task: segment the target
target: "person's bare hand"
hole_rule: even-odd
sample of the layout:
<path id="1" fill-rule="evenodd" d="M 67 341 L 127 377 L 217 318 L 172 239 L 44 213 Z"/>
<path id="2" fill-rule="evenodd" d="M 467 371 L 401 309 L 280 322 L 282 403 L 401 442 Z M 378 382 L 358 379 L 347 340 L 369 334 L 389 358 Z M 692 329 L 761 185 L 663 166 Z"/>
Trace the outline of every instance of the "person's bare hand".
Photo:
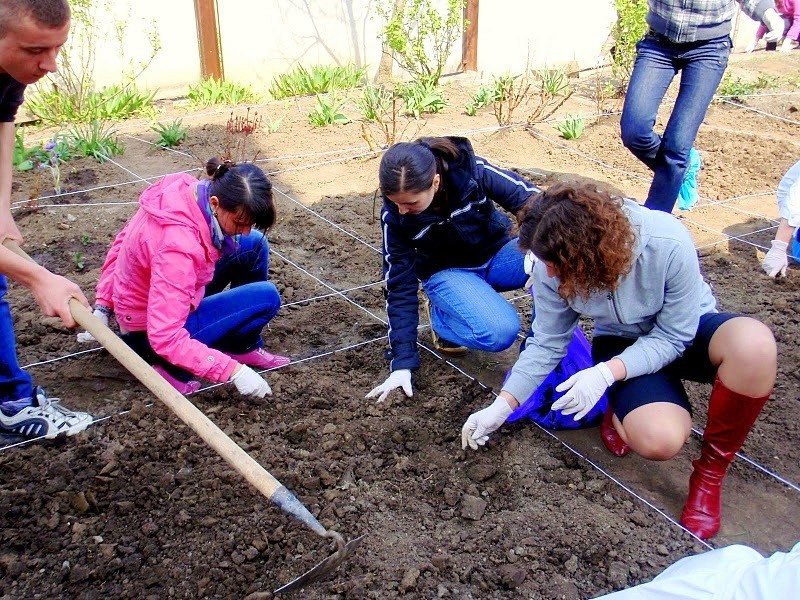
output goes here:
<path id="1" fill-rule="evenodd" d="M 75 298 L 88 309 L 90 306 L 86 298 L 77 284 L 61 276 L 47 272 L 31 287 L 31 291 L 37 303 L 45 315 L 58 317 L 63 321 L 64 325 L 71 328 L 77 325 L 72 315 L 69 306 L 70 299 Z"/>
<path id="2" fill-rule="evenodd" d="M 0 211 L 0 245 L 7 239 L 14 240 L 19 246 L 24 242 L 23 237 L 10 212 Z"/>

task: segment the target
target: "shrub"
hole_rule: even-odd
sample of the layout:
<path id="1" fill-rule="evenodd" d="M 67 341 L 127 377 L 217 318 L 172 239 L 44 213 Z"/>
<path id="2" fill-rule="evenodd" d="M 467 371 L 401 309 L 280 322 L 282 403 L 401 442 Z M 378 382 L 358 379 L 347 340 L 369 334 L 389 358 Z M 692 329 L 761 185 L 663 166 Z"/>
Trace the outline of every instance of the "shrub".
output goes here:
<path id="1" fill-rule="evenodd" d="M 647 27 L 645 19 L 648 8 L 647 0 L 613 0 L 617 13 L 617 20 L 612 29 L 612 35 L 614 39 L 614 45 L 611 52 L 612 62 L 612 71 L 619 83 L 620 91 L 624 93 L 631 75 L 636 55 L 636 44 L 645 34 Z"/>

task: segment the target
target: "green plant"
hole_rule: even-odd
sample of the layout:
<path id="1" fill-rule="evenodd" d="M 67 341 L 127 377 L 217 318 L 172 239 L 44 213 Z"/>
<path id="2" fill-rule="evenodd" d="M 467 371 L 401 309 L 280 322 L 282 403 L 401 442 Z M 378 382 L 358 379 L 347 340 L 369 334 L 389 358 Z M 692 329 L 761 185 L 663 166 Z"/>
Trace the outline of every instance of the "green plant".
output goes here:
<path id="1" fill-rule="evenodd" d="M 614 45 L 611 51 L 612 71 L 619 84 L 620 89 L 623 93 L 627 88 L 636 55 L 636 44 L 643 36 L 647 28 L 645 19 L 648 9 L 648 3 L 644 0 L 613 0 L 617 13 L 617 18 L 611 33 L 614 39 Z"/>
<path id="2" fill-rule="evenodd" d="M 317 127 L 322 127 L 336 124 L 340 125 L 350 123 L 352 120 L 341 112 L 345 102 L 337 99 L 334 95 L 317 95 L 317 106 L 308 116 L 308 122 Z"/>
<path id="3" fill-rule="evenodd" d="M 85 257 L 83 251 L 76 251 L 72 253 L 72 261 L 74 265 L 76 270 L 81 271 L 85 268 Z"/>
<path id="4" fill-rule="evenodd" d="M 427 83 L 433 87 L 437 86 L 453 44 L 463 32 L 462 16 L 466 0 L 446 0 L 446 10 L 444 14 L 437 8 L 441 4 L 432 0 L 381 0 L 377 5 L 377 12 L 386 22 L 381 32 L 386 47 L 392 51 L 394 61 L 416 80 Z"/>
<path id="5" fill-rule="evenodd" d="M 554 113 L 573 93 L 570 87 L 568 77 L 562 69 L 542 69 L 533 72 L 534 86 L 533 101 L 534 105 L 527 119 L 529 124 L 535 123 L 544 120 Z"/>
<path id="6" fill-rule="evenodd" d="M 80 237 L 81 244 L 85 247 L 90 245 L 91 241 L 90 235 L 84 234 Z"/>
<path id="7" fill-rule="evenodd" d="M 276 76 L 272 82 L 269 92 L 274 99 L 283 99 L 289 97 L 327 93 L 339 89 L 349 89 L 360 86 L 363 82 L 368 68 L 349 65 L 312 65 L 310 70 L 300 65 L 289 73 Z"/>
<path id="8" fill-rule="evenodd" d="M 558 130 L 565 139 L 577 139 L 583 133 L 585 126 L 585 118 L 581 115 L 566 115 L 563 121 L 556 122 L 553 126 Z"/>
<path id="9" fill-rule="evenodd" d="M 761 75 L 754 81 L 745 81 L 738 77 L 734 77 L 726 73 L 716 91 L 715 100 L 726 99 L 741 102 L 744 96 L 751 95 L 761 90 L 775 87 L 780 84 L 780 78 Z"/>
<path id="10" fill-rule="evenodd" d="M 155 144 L 163 148 L 168 148 L 178 146 L 186 139 L 189 130 L 189 126 L 182 126 L 182 119 L 177 119 L 168 124 L 158 123 L 152 126 L 151 129 L 158 134 L 158 138 Z"/>
<path id="11" fill-rule="evenodd" d="M 495 117 L 500 126 L 505 126 L 510 124 L 514 111 L 522 102 L 528 98 L 532 84 L 528 71 L 524 73 L 515 75 L 505 74 L 494 77 L 492 89 L 492 104 Z"/>
<path id="12" fill-rule="evenodd" d="M 283 117 L 276 119 L 267 121 L 267 129 L 269 133 L 276 133 L 280 128 L 282 124 Z"/>
<path id="13" fill-rule="evenodd" d="M 372 151 L 376 150 L 377 146 L 371 133 L 368 123 L 374 123 L 379 129 L 384 139 L 381 148 L 387 148 L 397 140 L 398 115 L 402 101 L 396 90 L 389 89 L 383 86 L 368 86 L 364 88 L 362 98 L 355 100 L 366 120 L 361 125 L 362 137 L 367 143 Z"/>
<path id="14" fill-rule="evenodd" d="M 362 97 L 356 99 L 356 103 L 358 107 L 367 121 L 376 123 L 380 121 L 383 115 L 387 113 L 391 107 L 395 97 L 393 91 L 381 85 L 377 86 L 369 85 L 363 89 Z"/>
<path id="15" fill-rule="evenodd" d="M 25 102 L 32 113 L 46 123 L 59 124 L 125 119 L 131 116 L 145 116 L 153 114 L 151 104 L 154 93 L 146 94 L 136 90 L 135 82 L 152 61 L 161 48 L 159 36 L 154 24 L 140 29 L 146 36 L 150 49 L 148 57 L 138 65 L 125 60 L 123 50 L 131 42 L 131 36 L 127 31 L 131 16 L 118 18 L 112 13 L 116 4 L 103 0 L 72 0 L 71 5 L 71 19 L 72 25 L 69 39 L 58 55 L 58 71 L 49 75 L 35 86 Z M 95 54 L 99 45 L 104 43 L 105 39 L 98 38 L 98 22 L 108 20 L 100 13 L 101 9 L 110 15 L 120 49 L 121 67 L 121 83 L 97 91 L 94 87 Z"/>
<path id="16" fill-rule="evenodd" d="M 12 165 L 20 171 L 28 171 L 33 169 L 37 163 L 41 163 L 43 160 L 47 160 L 47 153 L 41 145 L 37 145 L 26 148 L 24 142 L 24 135 L 21 126 L 15 126 L 15 140 L 12 157 Z"/>
<path id="17" fill-rule="evenodd" d="M 208 78 L 194 86 L 190 86 L 187 95 L 191 103 L 195 106 L 209 106 L 219 104 L 234 105 L 258 101 L 258 96 L 247 86 L 225 81 L 219 81 L 212 78 Z"/>
<path id="18" fill-rule="evenodd" d="M 447 104 L 442 95 L 441 91 L 433 84 L 429 82 L 418 80 L 397 86 L 396 92 L 403 100 L 405 107 L 405 113 L 417 119 L 424 113 L 438 113 L 442 111 Z"/>
<path id="19" fill-rule="evenodd" d="M 481 86 L 471 99 L 465 106 L 465 111 L 468 116 L 474 116 L 477 112 L 478 109 L 491 105 L 494 100 L 494 89 L 489 86 Z"/>
<path id="20" fill-rule="evenodd" d="M 54 190 L 56 194 L 61 194 L 61 176 L 60 165 L 71 157 L 71 150 L 67 141 L 63 139 L 63 136 L 58 136 L 46 143 L 43 149 L 46 154 L 42 157 L 38 157 L 38 168 L 49 171 L 52 177 Z"/>
<path id="21" fill-rule="evenodd" d="M 120 142 L 114 129 L 99 120 L 88 124 L 75 124 L 66 135 L 67 141 L 75 154 L 94 158 L 101 163 L 113 156 L 122 154 L 125 146 Z"/>

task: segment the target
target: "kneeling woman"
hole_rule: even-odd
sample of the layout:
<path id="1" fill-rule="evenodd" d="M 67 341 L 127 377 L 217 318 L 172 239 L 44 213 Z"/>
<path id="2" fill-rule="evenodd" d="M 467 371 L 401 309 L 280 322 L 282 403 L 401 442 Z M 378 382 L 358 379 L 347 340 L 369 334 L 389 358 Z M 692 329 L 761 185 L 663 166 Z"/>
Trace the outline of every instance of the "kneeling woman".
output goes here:
<path id="1" fill-rule="evenodd" d="M 721 485 L 728 467 L 770 395 L 776 375 L 777 350 L 771 331 L 756 319 L 718 311 L 710 288 L 701 276 L 696 251 L 688 231 L 672 216 L 611 196 L 591 186 L 575 187 L 557 183 L 529 204 L 520 228 L 520 246 L 540 259 L 533 270 L 536 312 L 530 337 L 496 403 L 470 416 L 462 431 L 462 443 L 477 448 L 539 384 L 562 357 L 581 314 L 595 320 L 592 354 L 595 365 L 576 374 L 556 389 L 568 392 L 552 406 L 579 418 L 595 404 L 608 387 L 614 414 L 602 432 L 607 446 L 621 456 L 627 447 L 648 459 L 665 461 L 678 453 L 691 432 L 691 408 L 681 379 L 713 383 L 700 457 L 694 461 L 688 496 L 681 518 L 682 524 L 702 539 L 714 536 L 719 531 Z"/>
<path id="2" fill-rule="evenodd" d="M 260 397 L 272 393 L 266 380 L 250 367 L 265 369 L 286 365 L 290 360 L 264 351 L 260 330 L 278 313 L 281 301 L 275 285 L 268 281 L 268 245 L 265 232 L 274 224 L 276 215 L 269 178 L 253 163 L 236 164 L 212 159 L 205 165 L 209 179 L 199 180 L 185 173 L 171 174 L 148 187 L 140 196 L 140 208 L 117 236 L 107 256 L 96 291 L 96 316 L 115 314 L 123 339 L 181 392 L 188 395 L 200 387 L 194 376 L 216 382 L 232 381 L 240 393 Z"/>

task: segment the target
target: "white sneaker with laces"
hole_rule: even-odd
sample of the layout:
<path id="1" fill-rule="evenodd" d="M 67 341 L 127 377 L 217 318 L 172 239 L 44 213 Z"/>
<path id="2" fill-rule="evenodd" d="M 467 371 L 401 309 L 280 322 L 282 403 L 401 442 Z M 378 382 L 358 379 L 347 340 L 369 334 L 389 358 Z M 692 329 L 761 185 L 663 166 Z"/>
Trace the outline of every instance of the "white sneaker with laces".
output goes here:
<path id="1" fill-rule="evenodd" d="M 9 416 L 0 404 L 0 431 L 19 435 L 29 438 L 43 437 L 47 439 L 52 439 L 58 436 L 72 436 L 86 429 L 93 419 L 90 414 L 82 412 L 72 411 L 60 404 L 60 398 L 49 398 L 41 387 L 37 386 L 34 390 L 32 405 L 24 408 Z"/>

